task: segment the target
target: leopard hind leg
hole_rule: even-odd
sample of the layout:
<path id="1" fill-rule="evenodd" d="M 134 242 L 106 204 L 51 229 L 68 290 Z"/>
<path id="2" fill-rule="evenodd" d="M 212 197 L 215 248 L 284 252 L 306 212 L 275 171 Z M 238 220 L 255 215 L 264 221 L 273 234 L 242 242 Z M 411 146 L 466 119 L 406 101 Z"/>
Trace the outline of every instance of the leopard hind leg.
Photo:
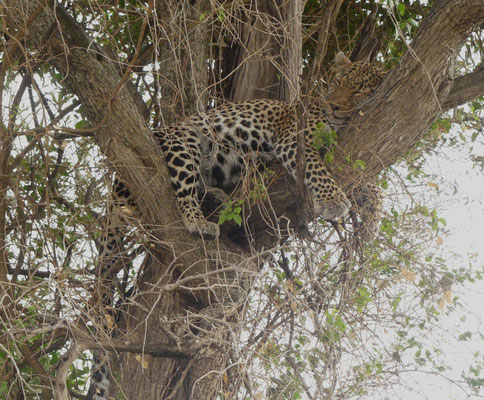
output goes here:
<path id="1" fill-rule="evenodd" d="M 108 330 L 114 319 L 114 311 L 113 306 L 115 294 L 116 276 L 120 270 L 129 266 L 126 259 L 125 241 L 124 239 L 129 222 L 126 218 L 132 215 L 131 209 L 135 207 L 135 203 L 129 190 L 123 181 L 116 177 L 113 186 L 112 199 L 107 208 L 107 214 L 102 235 L 99 242 L 98 251 L 96 292 L 100 307 L 98 316 L 94 319 L 96 323 L 94 330 L 100 335 L 102 331 Z M 107 362 L 107 353 L 99 349 L 93 351 L 92 373 L 89 390 L 86 396 L 87 400 L 107 400 L 109 395 L 111 371 Z"/>

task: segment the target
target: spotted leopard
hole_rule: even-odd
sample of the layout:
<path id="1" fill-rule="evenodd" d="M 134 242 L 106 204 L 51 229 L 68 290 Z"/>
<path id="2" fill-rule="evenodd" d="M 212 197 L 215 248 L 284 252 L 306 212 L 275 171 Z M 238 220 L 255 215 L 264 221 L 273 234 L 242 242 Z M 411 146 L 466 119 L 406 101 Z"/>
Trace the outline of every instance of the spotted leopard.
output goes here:
<path id="1" fill-rule="evenodd" d="M 207 238 L 213 238 L 219 235 L 218 225 L 205 219 L 200 208 L 199 196 L 212 187 L 226 189 L 238 182 L 244 165 L 243 158 L 249 155 L 255 158 L 277 159 L 294 179 L 296 174 L 297 120 L 297 110 L 294 104 L 282 101 L 262 99 L 228 104 L 190 117 L 178 123 L 152 131 L 163 152 L 169 170 L 171 182 L 175 190 L 178 206 L 184 225 L 190 233 Z M 352 205 L 344 193 L 337 185 L 313 145 L 313 132 L 320 123 L 336 128 L 341 118 L 373 92 L 385 74 L 380 68 L 366 62 L 352 63 L 340 52 L 336 58 L 336 72 L 328 97 L 329 102 L 322 98 L 313 100 L 310 106 L 304 134 L 306 139 L 305 152 L 306 169 L 304 182 L 310 196 L 313 214 L 324 219 L 335 220 L 345 216 Z M 113 194 L 118 202 L 130 202 L 130 192 L 119 180 Z"/>
<path id="2" fill-rule="evenodd" d="M 163 152 L 183 223 L 190 233 L 207 238 L 216 238 L 219 234 L 218 225 L 205 219 L 200 208 L 200 196 L 214 187 L 226 189 L 238 183 L 244 164 L 244 158 L 248 157 L 278 160 L 294 179 L 296 174 L 297 122 L 297 107 L 289 102 L 262 99 L 224 105 L 190 117 L 178 123 L 157 129 L 153 133 Z M 347 196 L 338 186 L 313 145 L 313 132 L 320 123 L 337 130 L 357 105 L 361 104 L 377 87 L 386 74 L 378 67 L 366 62 L 351 63 L 342 52 L 335 57 L 335 73 L 326 98 L 315 98 L 310 105 L 304 133 L 305 139 L 305 168 L 304 182 L 310 197 L 313 214 L 331 220 L 342 218 L 348 213 L 352 205 Z M 100 267 L 99 276 L 105 277 L 115 262 L 116 256 L 111 253 L 118 251 L 122 243 L 118 228 L 110 228 L 103 237 L 100 247 Z M 96 354 L 93 366 L 93 374 L 88 399 L 103 400 L 108 397 L 109 384 L 108 371 L 100 356 Z M 122 181 L 116 180 L 113 190 L 114 203 L 119 206 L 135 204 L 129 190 Z M 350 195 L 356 208 L 373 194 L 372 201 L 378 203 L 374 186 L 369 185 L 362 191 L 355 191 Z M 372 213 L 378 212 L 378 205 L 372 205 Z"/>

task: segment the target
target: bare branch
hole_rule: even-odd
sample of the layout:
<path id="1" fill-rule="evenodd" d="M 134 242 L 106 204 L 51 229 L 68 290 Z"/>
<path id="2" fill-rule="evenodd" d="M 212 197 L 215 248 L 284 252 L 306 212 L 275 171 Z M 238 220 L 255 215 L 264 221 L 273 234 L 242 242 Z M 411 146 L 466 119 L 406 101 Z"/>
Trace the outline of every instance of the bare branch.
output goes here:
<path id="1" fill-rule="evenodd" d="M 320 24 L 318 35 L 318 42 L 316 46 L 317 52 L 312 64 L 310 74 L 301 92 L 307 95 L 302 98 L 300 110 L 298 114 L 297 163 L 297 199 L 298 209 L 301 210 L 297 224 L 299 233 L 304 237 L 309 237 L 309 233 L 307 230 L 307 220 L 309 213 L 306 194 L 306 190 L 304 182 L 305 176 L 305 163 L 304 159 L 305 151 L 305 130 L 309 104 L 312 97 L 308 96 L 312 91 L 316 78 L 321 68 L 322 63 L 327 51 L 328 40 L 337 16 L 343 1 L 339 0 L 331 3 L 327 8 L 325 15 Z"/>
<path id="2" fill-rule="evenodd" d="M 470 101 L 480 96 L 484 96 L 484 69 L 480 69 L 480 70 L 461 76 L 455 79 L 448 95 L 442 105 L 443 110 L 446 111 Z"/>
<path id="3" fill-rule="evenodd" d="M 43 382 L 45 386 L 41 393 L 40 400 L 50 400 L 52 397 L 52 391 L 49 378 L 43 366 L 40 362 L 38 358 L 34 355 L 31 349 L 27 345 L 19 346 L 20 351 L 24 357 L 26 362 L 31 366 L 33 370 L 40 378 Z"/>
<path id="4" fill-rule="evenodd" d="M 65 400 L 69 399 L 68 389 L 67 388 L 66 381 L 70 368 L 72 364 L 79 356 L 83 351 L 87 349 L 85 345 L 81 344 L 73 343 L 64 355 L 62 355 L 59 363 L 57 369 L 57 375 L 55 379 L 54 386 L 54 400 Z"/>
<path id="5" fill-rule="evenodd" d="M 380 6 L 381 5 L 377 3 L 364 23 L 358 35 L 358 39 L 352 52 L 350 59 L 353 61 L 371 61 L 379 47 L 380 41 L 374 37 L 374 32 L 378 22 L 378 18 L 377 17 Z"/>

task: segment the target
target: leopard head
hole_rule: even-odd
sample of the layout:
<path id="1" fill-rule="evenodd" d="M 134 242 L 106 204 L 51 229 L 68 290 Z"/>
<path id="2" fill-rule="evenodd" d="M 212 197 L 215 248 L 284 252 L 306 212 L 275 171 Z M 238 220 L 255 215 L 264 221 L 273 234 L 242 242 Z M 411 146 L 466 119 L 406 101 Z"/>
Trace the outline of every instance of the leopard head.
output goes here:
<path id="1" fill-rule="evenodd" d="M 362 105 L 367 98 L 375 91 L 387 73 L 379 67 L 367 62 L 352 62 L 340 51 L 335 58 L 335 66 L 334 75 L 331 80 L 326 100 L 336 115 L 341 114 L 347 114 L 351 112 L 358 106 Z"/>

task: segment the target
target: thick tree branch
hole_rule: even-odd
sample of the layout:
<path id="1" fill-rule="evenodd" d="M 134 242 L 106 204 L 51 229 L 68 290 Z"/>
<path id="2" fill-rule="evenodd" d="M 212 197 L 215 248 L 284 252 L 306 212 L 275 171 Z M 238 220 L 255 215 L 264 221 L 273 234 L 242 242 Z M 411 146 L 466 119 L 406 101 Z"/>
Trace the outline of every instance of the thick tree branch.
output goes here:
<path id="1" fill-rule="evenodd" d="M 334 171 L 337 177 L 347 189 L 359 179 L 361 172 L 354 169 L 344 160 L 349 155 L 352 160 L 361 159 L 367 163 L 365 173 L 372 177 L 384 168 L 398 161 L 421 137 L 427 130 L 431 124 L 445 109 L 444 105 L 452 86 L 452 80 L 450 76 L 449 63 L 450 58 L 469 34 L 472 27 L 484 22 L 484 3 L 480 0 L 441 0 L 433 7 L 430 13 L 422 22 L 408 50 L 397 67 L 391 71 L 370 101 L 362 107 L 356 118 L 350 123 L 338 143 L 340 147 L 334 160 L 339 166 L 343 166 L 342 171 Z"/>
<path id="2" fill-rule="evenodd" d="M 36 50 L 40 48 L 49 52 L 50 62 L 63 74 L 63 80 L 80 99 L 92 124 L 98 127 L 94 131 L 96 141 L 102 151 L 136 194 L 136 201 L 141 213 L 143 223 L 151 228 L 154 237 L 164 241 L 152 254 L 153 266 L 146 269 L 142 280 L 158 284 L 140 286 L 139 302 L 130 306 L 123 316 L 128 322 L 123 321 L 115 328 L 127 332 L 137 340 L 135 348 L 120 347 L 111 349 L 123 352 L 141 350 L 140 342 L 144 332 L 148 343 L 164 340 L 154 337 L 160 334 L 164 315 L 180 315 L 188 309 L 202 310 L 210 303 L 203 294 L 180 290 L 171 297 L 172 292 L 158 289 L 174 284 L 179 277 L 185 280 L 188 273 L 205 278 L 203 288 L 211 289 L 210 300 L 212 305 L 230 300 L 236 310 L 238 301 L 246 295 L 242 281 L 234 274 L 226 274 L 226 287 L 219 290 L 222 286 L 219 272 L 231 266 L 240 271 L 233 255 L 235 249 L 223 244 L 218 248 L 189 236 L 178 221 L 178 211 L 170 195 L 161 194 L 172 193 L 167 172 L 159 150 L 134 101 L 131 93 L 120 85 L 119 69 L 98 50 L 82 46 L 82 37 L 63 26 L 66 32 L 58 32 L 52 29 L 59 27 L 54 10 L 50 8 L 36 18 L 29 27 L 25 23 L 37 4 L 34 0 L 3 0 L 9 17 L 8 26 L 25 38 L 27 44 Z M 356 173 L 344 160 L 346 155 L 365 160 L 370 174 L 374 174 L 400 157 L 416 142 L 434 119 L 442 112 L 453 86 L 445 69 L 450 56 L 468 34 L 469 27 L 482 21 L 484 13 L 482 0 L 444 0 L 439 2 L 422 24 L 408 54 L 403 59 L 399 67 L 392 72 L 369 104 L 365 105 L 360 116 L 341 139 L 336 162 L 343 172 L 335 172 L 344 186 L 349 187 Z M 208 346 L 204 347 L 203 359 L 191 359 L 188 367 L 177 359 L 170 358 L 166 364 L 155 358 L 142 379 L 144 384 L 153 387 L 152 393 L 162 393 L 165 387 L 187 386 L 175 399 L 186 399 L 196 385 L 201 398 L 211 398 L 217 387 L 215 379 L 209 376 L 211 371 L 225 371 L 229 346 L 222 344 L 217 348 Z M 57 399 L 67 395 L 65 380 L 70 364 L 86 346 L 73 346 L 60 363 L 55 388 Z M 278 213 L 294 200 L 294 185 L 285 200 L 271 201 Z M 124 371 L 135 370 L 129 364 L 129 358 L 121 355 Z M 263 236 L 267 231 L 267 224 L 264 220 L 256 229 Z M 210 335 L 210 327 L 199 330 L 197 340 L 204 334 Z M 244 269 L 248 254 L 239 252 Z M 124 388 L 138 388 L 143 386 L 125 383 Z M 174 378 L 180 371 L 185 371 L 183 379 Z M 159 349 L 148 347 L 155 357 Z M 218 272 L 210 274 L 216 267 L 220 268 Z M 213 254 L 219 254 L 216 263 Z M 201 286 L 193 281 L 193 287 Z M 146 326 L 139 323 L 146 320 Z"/>
<path id="3" fill-rule="evenodd" d="M 91 340 L 87 341 L 83 341 L 83 343 L 87 349 L 92 349 L 110 350 L 116 353 L 125 352 L 139 354 L 143 354 L 158 358 L 188 359 L 190 357 L 188 353 L 181 351 L 176 348 L 176 345 L 164 343 L 146 343 L 142 342 L 132 343 L 127 343 L 119 341 L 110 341 L 103 342 Z"/>
<path id="4" fill-rule="evenodd" d="M 86 348 L 85 346 L 81 344 L 73 343 L 66 352 L 61 358 L 57 367 L 57 372 L 56 377 L 54 383 L 54 400 L 65 400 L 69 398 L 66 380 L 72 364 Z"/>
<path id="5" fill-rule="evenodd" d="M 162 316 L 182 314 L 188 308 L 203 310 L 210 304 L 227 301 L 235 302 L 245 295 L 245 284 L 235 271 L 224 274 L 224 284 L 220 284 L 219 275 L 209 276 L 203 275 L 217 268 L 232 265 L 245 258 L 240 252 L 240 248 L 229 241 L 225 243 L 205 242 L 190 235 L 181 224 L 167 170 L 159 147 L 126 86 L 120 86 L 120 71 L 99 48 L 83 47 L 83 35 L 66 28 L 57 20 L 55 7 L 47 7 L 27 29 L 25 25 L 36 1 L 32 0 L 3 0 L 2 11 L 9 16 L 7 28 L 10 32 L 20 32 L 25 38 L 24 45 L 28 47 L 28 51 L 40 51 L 48 53 L 50 65 L 63 75 L 61 82 L 80 99 L 87 118 L 94 128 L 94 138 L 101 151 L 134 193 L 143 225 L 149 229 L 152 242 L 150 248 L 150 265 L 145 268 L 139 287 L 140 292 L 139 303 L 130 305 L 124 316 L 128 316 L 117 324 L 118 331 L 127 332 L 133 340 L 150 342 L 161 341 L 159 324 Z M 230 350 L 223 347 L 214 348 L 207 346 L 202 357 L 192 360 L 184 383 L 173 399 L 187 399 L 195 383 L 201 398 L 213 398 L 217 389 L 209 372 L 226 369 L 227 359 L 219 354 L 227 354 Z M 153 385 L 154 380 L 158 389 L 171 386 L 178 370 L 186 368 L 186 360 L 173 359 L 153 359 L 147 372 L 138 386 L 126 383 L 123 388 L 128 391 L 143 385 Z M 200 274 L 205 289 L 195 293 L 182 289 L 167 293 L 159 290 L 159 286 L 175 282 L 180 276 L 184 278 L 191 274 Z M 69 366 L 79 353 L 79 347 L 74 346 L 66 353 L 66 361 L 60 364 L 55 386 L 55 397 L 67 396 L 65 378 Z M 125 371 L 136 368 L 129 363 L 129 358 L 121 353 L 120 358 Z M 197 66 L 200 70 L 206 69 L 206 53 L 202 50 L 198 60 L 203 67 Z M 255 262 L 251 260 L 243 264 L 246 268 L 255 267 Z M 200 48 L 204 48 L 205 36 L 199 35 Z M 200 281 L 193 280 L 188 283 L 194 287 L 200 286 Z M 144 306 L 148 304 L 156 305 L 156 309 Z M 147 325 L 138 323 L 145 320 Z"/>
<path id="6" fill-rule="evenodd" d="M 479 70 L 459 77 L 454 80 L 449 93 L 442 105 L 443 111 L 446 111 L 484 95 L 484 69 Z"/>
<path id="7" fill-rule="evenodd" d="M 30 347 L 26 345 L 20 345 L 19 349 L 21 353 L 24 357 L 26 361 L 30 366 L 33 370 L 44 383 L 45 387 L 42 391 L 40 396 L 40 400 L 50 400 L 52 397 L 52 390 L 50 386 L 50 380 L 46 371 L 44 367 L 39 360 L 33 353 Z"/>
<path id="8" fill-rule="evenodd" d="M 120 77 L 117 69 L 98 49 L 94 51 L 83 48 L 86 43 L 85 36 L 68 24 L 70 20 L 63 19 L 70 31 L 54 32 L 46 42 L 45 32 L 50 31 L 52 26 L 56 24 L 56 15 L 52 8 L 45 8 L 44 13 L 38 16 L 27 29 L 25 22 L 34 2 L 28 1 L 5 0 L 4 11 L 9 17 L 9 30 L 18 31 L 26 37 L 28 45 L 33 48 L 47 48 L 51 54 L 50 63 L 56 67 L 64 76 L 63 82 L 78 96 L 90 121 L 94 127 L 95 139 L 103 152 L 130 187 L 136 188 L 138 206 L 142 211 L 146 223 L 161 227 L 171 226 L 171 239 L 181 243 L 196 242 L 187 237 L 180 225 L 175 230 L 178 213 L 173 200 L 168 197 L 162 199 L 155 193 L 165 193 L 170 186 L 167 172 L 161 155 L 153 137 L 131 95 L 125 87 L 119 87 Z M 76 32 L 72 37 L 69 32 Z M 156 233 L 161 236 L 159 229 Z M 68 50 L 69 57 L 65 57 Z"/>
<path id="9" fill-rule="evenodd" d="M 380 41 L 374 37 L 374 32 L 378 22 L 378 12 L 381 5 L 377 3 L 373 8 L 370 14 L 363 24 L 358 35 L 358 39 L 352 51 L 350 58 L 353 61 L 372 61 L 380 46 Z"/>

